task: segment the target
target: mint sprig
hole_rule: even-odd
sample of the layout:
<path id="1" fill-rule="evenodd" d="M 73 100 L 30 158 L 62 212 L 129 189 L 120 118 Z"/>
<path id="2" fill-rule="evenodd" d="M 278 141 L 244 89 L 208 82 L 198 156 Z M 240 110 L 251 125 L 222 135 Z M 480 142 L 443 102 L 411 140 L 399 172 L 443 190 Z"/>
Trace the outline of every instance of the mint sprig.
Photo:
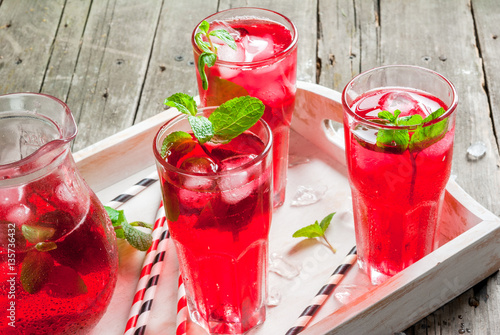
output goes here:
<path id="1" fill-rule="evenodd" d="M 124 239 L 128 241 L 130 245 L 139 250 L 144 251 L 148 250 L 152 243 L 152 237 L 151 233 L 145 232 L 141 230 L 134 228 L 138 226 L 147 228 L 151 230 L 154 228 L 150 225 L 142 222 L 138 222 L 129 223 L 126 218 L 123 210 L 117 210 L 107 206 L 104 206 L 110 218 L 116 234 L 116 238 Z"/>
<path id="2" fill-rule="evenodd" d="M 181 112 L 188 115 L 188 120 L 190 124 L 194 135 L 201 145 L 209 141 L 216 143 L 227 143 L 251 127 L 262 117 L 265 107 L 263 103 L 258 99 L 250 96 L 238 97 L 230 100 L 217 107 L 207 119 L 205 116 L 195 116 L 197 112 L 194 112 L 191 107 L 195 100 L 190 96 L 182 93 L 177 93 L 164 100 L 165 105 L 177 108 Z M 187 139 L 190 135 L 184 132 L 178 131 L 168 135 L 163 141 L 161 152 L 163 158 L 170 147 L 180 140 Z M 184 104 L 182 107 L 178 104 Z"/>
<path id="3" fill-rule="evenodd" d="M 292 236 L 295 238 L 299 237 L 314 238 L 322 238 L 332 251 L 336 254 L 336 250 L 330 243 L 327 239 L 325 233 L 330 224 L 333 217 L 336 213 L 334 212 L 325 217 L 319 224 L 316 219 L 315 223 L 304 227 L 296 231 Z"/>
<path id="4" fill-rule="evenodd" d="M 210 26 L 207 21 L 202 21 L 199 27 L 199 32 L 195 34 L 195 42 L 202 52 L 199 57 L 197 66 L 202 82 L 203 90 L 208 90 L 208 80 L 205 71 L 205 66 L 212 67 L 215 63 L 217 59 L 217 48 L 209 37 L 213 36 L 218 38 L 235 51 L 237 47 L 234 38 L 229 33 L 229 32 L 223 29 L 216 29 L 209 32 Z M 204 36 L 205 38 L 207 41 L 204 40 Z"/>
<path id="5" fill-rule="evenodd" d="M 445 110 L 441 107 L 429 115 L 424 119 L 419 115 L 415 115 L 400 117 L 401 111 L 397 110 L 392 113 L 385 111 L 378 112 L 378 118 L 384 121 L 384 124 L 395 126 L 416 126 L 411 137 L 408 129 L 404 128 L 400 129 L 380 129 L 377 134 L 377 146 L 384 149 L 389 148 L 394 151 L 401 153 L 408 149 L 411 151 L 417 151 L 423 149 L 436 142 L 443 137 L 446 132 L 447 126 L 447 118 L 434 124 L 427 126 L 425 124 L 439 117 L 445 113 Z"/>

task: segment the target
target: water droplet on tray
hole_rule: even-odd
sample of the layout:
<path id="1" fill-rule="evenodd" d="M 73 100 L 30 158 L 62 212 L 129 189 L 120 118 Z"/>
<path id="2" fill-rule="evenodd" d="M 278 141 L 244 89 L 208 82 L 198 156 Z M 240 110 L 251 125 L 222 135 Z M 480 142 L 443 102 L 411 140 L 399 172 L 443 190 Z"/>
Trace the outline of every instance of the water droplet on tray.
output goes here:
<path id="1" fill-rule="evenodd" d="M 308 187 L 304 186 L 299 186 L 295 195 L 293 198 L 291 205 L 297 207 L 310 205 L 316 203 L 321 200 L 327 191 L 328 187 L 323 185 L 324 186 L 319 186 L 315 188 Z"/>
<path id="2" fill-rule="evenodd" d="M 273 252 L 270 256 L 269 265 L 269 270 L 287 279 L 291 279 L 298 276 L 300 274 L 300 270 L 298 267 L 284 259 L 283 256 Z"/>
<path id="3" fill-rule="evenodd" d="M 485 156 L 487 148 L 484 142 L 479 141 L 474 143 L 467 149 L 467 156 L 468 160 L 472 161 L 476 161 L 480 159 Z"/>

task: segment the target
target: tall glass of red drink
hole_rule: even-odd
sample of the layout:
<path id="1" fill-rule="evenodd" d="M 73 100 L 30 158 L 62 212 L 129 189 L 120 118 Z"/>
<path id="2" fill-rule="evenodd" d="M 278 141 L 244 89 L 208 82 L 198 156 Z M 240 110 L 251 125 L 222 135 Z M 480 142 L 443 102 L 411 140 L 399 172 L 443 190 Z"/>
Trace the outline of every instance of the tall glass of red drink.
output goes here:
<path id="1" fill-rule="evenodd" d="M 24 93 L 0 96 L 0 311 L 0 334 L 86 334 L 95 326 L 106 310 L 115 286 L 118 263 L 115 235 L 108 216 L 101 203 L 79 174 L 70 151 L 70 142 L 76 134 L 76 125 L 68 107 L 58 99 L 41 94 Z"/>
<path id="2" fill-rule="evenodd" d="M 432 251 L 437 245 L 438 222 L 446 184 L 449 178 L 451 169 L 457 99 L 455 88 L 446 78 L 430 70 L 414 66 L 395 65 L 377 68 L 360 74 L 348 83 L 342 95 L 347 166 L 352 194 L 355 227 L 359 264 L 368 273 L 373 284 L 378 284 L 417 261 Z M 390 112 L 389 120 L 379 116 L 382 111 Z M 398 120 L 391 119 L 398 114 Z M 418 122 L 409 122 L 410 118 Z"/>
<path id="3" fill-rule="evenodd" d="M 273 135 L 274 195 L 274 208 L 284 203 L 288 160 L 289 132 L 294 106 L 296 86 L 297 44 L 298 37 L 295 25 L 287 17 L 269 10 L 249 7 L 231 9 L 219 12 L 205 19 L 210 25 L 210 30 L 217 29 L 225 29 L 234 37 L 238 50 L 233 50 L 216 38 L 212 39 L 217 48 L 217 60 L 212 67 L 204 66 L 208 80 L 208 89 L 203 88 L 202 82 L 198 70 L 197 75 L 200 98 L 202 106 L 217 106 L 235 97 L 249 95 L 260 99 L 265 105 L 264 119 L 272 130 Z M 195 61 L 197 64 L 201 51 L 194 40 L 199 28 L 199 24 L 194 31 L 192 40 Z"/>
<path id="4" fill-rule="evenodd" d="M 271 155 L 272 137 L 269 127 L 261 119 L 247 131 L 225 144 L 205 143 L 203 149 L 195 138 L 175 142 L 168 150 L 166 157 L 161 156 L 162 144 L 167 135 L 175 131 L 192 132 L 185 114 L 167 122 L 159 131 L 154 141 L 154 153 L 160 178 L 168 225 L 171 236 L 175 243 L 180 269 L 186 290 L 187 302 L 191 319 L 202 326 L 211 334 L 241 334 L 265 320 L 265 306 L 269 231 L 272 211 L 272 159 Z M 203 112 L 206 116 L 215 108 L 204 108 Z"/>

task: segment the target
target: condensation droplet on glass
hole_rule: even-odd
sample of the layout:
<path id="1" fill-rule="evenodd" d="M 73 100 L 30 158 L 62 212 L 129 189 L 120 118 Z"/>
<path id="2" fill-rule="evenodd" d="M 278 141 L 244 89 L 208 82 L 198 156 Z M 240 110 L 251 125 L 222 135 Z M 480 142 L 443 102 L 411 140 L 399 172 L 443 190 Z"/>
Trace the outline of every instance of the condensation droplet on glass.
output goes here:
<path id="1" fill-rule="evenodd" d="M 266 305 L 270 307 L 278 306 L 280 304 L 281 300 L 281 292 L 275 287 L 270 287 L 268 291 Z"/>
<path id="2" fill-rule="evenodd" d="M 291 263 L 284 259 L 284 257 L 276 253 L 271 253 L 269 261 L 269 270 L 287 279 L 291 279 L 298 276 L 300 273 L 300 268 Z"/>
<path id="3" fill-rule="evenodd" d="M 461 328 L 463 329 L 459 329 L 458 333 L 461 334 L 465 334 L 465 329 Z"/>
<path id="4" fill-rule="evenodd" d="M 293 199 L 291 205 L 297 207 L 310 205 L 316 203 L 322 199 L 328 188 L 325 185 L 314 188 L 303 186 L 299 186 Z"/>
<path id="5" fill-rule="evenodd" d="M 484 142 L 479 141 L 474 143 L 467 149 L 467 158 L 471 161 L 476 161 L 480 159 L 485 156 L 487 149 L 487 148 Z"/>
<path id="6" fill-rule="evenodd" d="M 310 159 L 306 157 L 291 155 L 289 155 L 288 166 L 289 167 L 291 167 L 308 163 L 310 162 Z"/>

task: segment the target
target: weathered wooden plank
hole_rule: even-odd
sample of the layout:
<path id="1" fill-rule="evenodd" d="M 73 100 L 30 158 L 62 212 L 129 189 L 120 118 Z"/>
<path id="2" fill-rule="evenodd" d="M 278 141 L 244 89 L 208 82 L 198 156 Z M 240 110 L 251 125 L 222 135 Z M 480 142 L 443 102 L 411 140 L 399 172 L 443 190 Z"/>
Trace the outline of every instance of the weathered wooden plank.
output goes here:
<path id="1" fill-rule="evenodd" d="M 184 1 L 167 0 L 162 6 L 158 28 L 154 42 L 154 46 L 138 111 L 136 118 L 136 122 L 146 119 L 164 110 L 163 100 L 175 92 L 183 92 L 193 96 L 198 95 L 196 80 L 196 68 L 192 51 L 191 34 L 194 28 L 201 20 L 217 11 L 217 1 L 192 0 L 187 7 Z"/>
<path id="2" fill-rule="evenodd" d="M 41 92 L 55 96 L 64 101 L 66 101 L 70 88 L 71 82 L 81 48 L 82 37 L 90 8 L 91 0 L 83 1 L 67 1 L 65 4 L 52 48 L 46 74 L 42 85 Z"/>
<path id="3" fill-rule="evenodd" d="M 46 70 L 51 48 L 59 23 L 64 4 L 64 0 L 47 1 L 25 0 L 27 1 L 7 0 L 2 2 L 0 9 L 0 79 L 0 94 L 19 92 L 39 92 Z"/>
<path id="4" fill-rule="evenodd" d="M 309 0 L 278 1 L 268 0 L 221 0 L 219 10 L 237 7 L 258 7 L 273 10 L 286 16 L 296 25 L 299 35 L 297 57 L 297 79 L 303 81 L 316 83 L 316 58 L 317 42 L 316 38 L 317 34 L 317 1 Z"/>
<path id="5" fill-rule="evenodd" d="M 67 102 L 77 119 L 79 126 L 79 133 L 74 143 L 74 149 L 77 150 L 115 133 L 132 125 L 142 89 L 160 13 L 161 0 L 151 0 L 138 2 L 131 0 L 108 0 L 106 1 L 94 1 L 91 8 L 85 30 L 82 46 L 68 96 Z"/>
<path id="6" fill-rule="evenodd" d="M 364 70 L 376 67 L 381 65 L 379 45 L 380 24 L 379 20 L 378 1 L 360 1 L 339 0 L 335 1 L 320 1 L 318 11 L 320 26 L 318 40 L 318 58 L 321 64 L 318 83 L 341 92 L 350 79 L 362 71 L 362 65 Z"/>
<path id="7" fill-rule="evenodd" d="M 480 49 L 480 54 L 483 60 L 483 66 L 486 79 L 485 86 L 488 93 L 492 117 L 495 126 L 497 145 L 500 145 L 499 133 L 500 131 L 500 63 L 498 60 L 500 53 L 500 2 L 495 0 L 473 0 L 472 5 L 475 23 Z"/>

